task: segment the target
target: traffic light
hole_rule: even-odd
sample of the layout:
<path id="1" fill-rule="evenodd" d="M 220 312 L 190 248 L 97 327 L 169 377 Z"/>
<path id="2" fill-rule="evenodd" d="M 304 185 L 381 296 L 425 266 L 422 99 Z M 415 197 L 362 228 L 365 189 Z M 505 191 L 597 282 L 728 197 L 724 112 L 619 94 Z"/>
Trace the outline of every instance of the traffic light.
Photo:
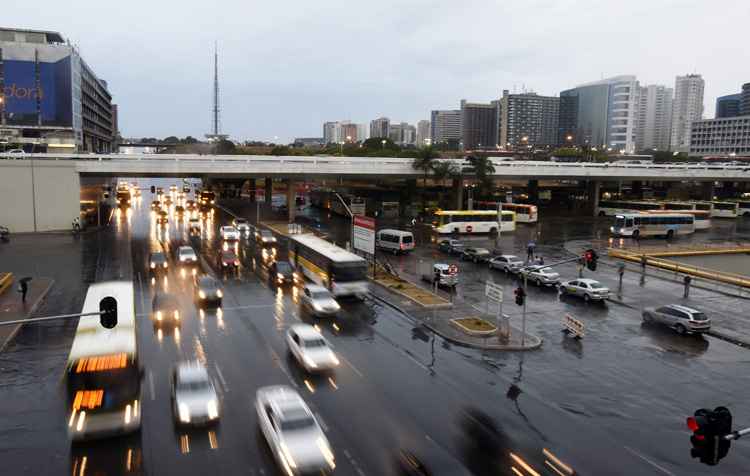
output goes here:
<path id="1" fill-rule="evenodd" d="M 525 300 L 526 294 L 523 288 L 521 287 L 517 287 L 514 292 L 515 296 L 515 303 L 520 306 L 523 306 Z"/>
<path id="2" fill-rule="evenodd" d="M 597 267 L 598 255 L 594 249 L 588 249 L 584 254 L 584 262 L 589 270 L 595 271 Z"/>
<path id="3" fill-rule="evenodd" d="M 117 300 L 109 295 L 101 300 L 99 306 L 101 314 L 100 315 L 100 323 L 104 328 L 111 329 L 117 325 Z"/>
<path id="4" fill-rule="evenodd" d="M 153 195 L 155 192 L 155 186 L 153 185 L 151 186 L 150 187 L 150 191 Z"/>
<path id="5" fill-rule="evenodd" d="M 699 459 L 702 463 L 713 466 L 728 454 L 731 444 L 730 440 L 725 439 L 724 436 L 732 433 L 732 418 L 731 413 L 726 407 L 718 407 L 713 411 L 703 408 L 695 411 L 694 416 L 687 419 L 687 426 L 694 433 L 690 438 L 692 446 L 691 457 Z"/>

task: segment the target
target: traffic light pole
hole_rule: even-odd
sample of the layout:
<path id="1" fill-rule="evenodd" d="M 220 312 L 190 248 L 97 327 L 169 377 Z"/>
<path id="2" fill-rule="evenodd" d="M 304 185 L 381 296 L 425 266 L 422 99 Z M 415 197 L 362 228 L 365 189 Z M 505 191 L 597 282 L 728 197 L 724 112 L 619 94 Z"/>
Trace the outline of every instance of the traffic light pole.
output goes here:
<path id="1" fill-rule="evenodd" d="M 737 440 L 741 438 L 743 436 L 750 434 L 750 426 L 749 428 L 741 429 L 743 430 L 733 431 L 733 432 L 723 436 L 724 440 Z"/>
<path id="2" fill-rule="evenodd" d="M 89 313 L 80 313 L 60 315 L 43 317 L 0 322 L 0 326 L 18 324 L 25 324 L 61 319 L 75 317 L 81 317 L 88 316 L 101 315 L 106 312 L 91 312 Z"/>
<path id="3" fill-rule="evenodd" d="M 528 273 L 524 275 L 524 289 L 523 287 L 524 293 L 523 307 L 522 316 L 522 331 L 521 342 L 522 348 L 525 344 L 526 328 L 526 312 L 527 290 L 527 281 Z"/>

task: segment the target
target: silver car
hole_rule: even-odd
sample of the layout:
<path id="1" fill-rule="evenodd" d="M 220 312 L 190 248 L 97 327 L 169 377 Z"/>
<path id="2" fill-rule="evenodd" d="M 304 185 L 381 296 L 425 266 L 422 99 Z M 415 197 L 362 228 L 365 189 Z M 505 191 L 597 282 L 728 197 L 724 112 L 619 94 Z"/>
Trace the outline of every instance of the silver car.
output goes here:
<path id="1" fill-rule="evenodd" d="M 286 337 L 288 349 L 302 367 L 308 372 L 318 372 L 331 370 L 338 366 L 340 362 L 324 337 L 314 327 L 307 324 L 298 324 L 290 327 L 287 333 Z"/>
<path id="2" fill-rule="evenodd" d="M 489 261 L 489 268 L 494 269 L 501 270 L 507 273 L 516 273 L 520 270 L 524 263 L 521 259 L 514 255 L 501 255 L 493 258 Z"/>
<path id="3" fill-rule="evenodd" d="M 672 304 L 667 306 L 647 308 L 642 313 L 644 323 L 650 323 L 654 322 L 663 324 L 673 329 L 679 334 L 709 332 L 711 325 L 711 320 L 701 311 L 681 305 Z"/>
<path id="4" fill-rule="evenodd" d="M 259 425 L 275 459 L 285 475 L 293 476 L 303 474 L 319 474 L 323 471 L 333 471 L 336 465 L 332 449 L 325 435 L 315 417 L 298 392 L 288 386 L 279 385 L 264 387 L 257 390 L 255 405 Z"/>
<path id="5" fill-rule="evenodd" d="M 538 286 L 556 286 L 560 281 L 560 275 L 552 270 L 552 268 L 547 267 L 541 266 L 531 266 L 520 269 L 520 275 L 526 278 L 529 282 L 534 283 Z"/>
<path id="6" fill-rule="evenodd" d="M 316 285 L 306 285 L 300 296 L 300 303 L 304 309 L 316 316 L 332 316 L 337 314 L 341 309 L 339 304 L 329 290 L 322 286 Z"/>
<path id="7" fill-rule="evenodd" d="M 217 394 L 205 367 L 197 361 L 179 363 L 173 372 L 171 386 L 172 404 L 175 421 L 181 425 L 192 425 L 209 424 L 219 420 L 219 405 Z"/>
<path id="8" fill-rule="evenodd" d="M 603 301 L 609 298 L 610 293 L 609 289 L 604 286 L 596 280 L 585 278 L 580 278 L 561 283 L 558 287 L 560 294 L 565 295 L 572 295 L 581 297 L 587 302 L 592 301 Z"/>

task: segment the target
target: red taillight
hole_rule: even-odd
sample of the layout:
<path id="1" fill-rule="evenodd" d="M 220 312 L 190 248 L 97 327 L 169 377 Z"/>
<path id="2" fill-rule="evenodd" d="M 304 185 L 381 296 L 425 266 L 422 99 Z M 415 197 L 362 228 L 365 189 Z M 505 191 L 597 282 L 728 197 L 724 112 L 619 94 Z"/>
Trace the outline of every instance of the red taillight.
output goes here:
<path id="1" fill-rule="evenodd" d="M 402 242 L 400 245 L 400 249 L 404 249 L 405 247 L 405 246 Z"/>
<path id="2" fill-rule="evenodd" d="M 690 430 L 694 432 L 699 429 L 699 427 L 698 423 L 694 417 L 688 417 L 687 420 L 687 425 Z"/>

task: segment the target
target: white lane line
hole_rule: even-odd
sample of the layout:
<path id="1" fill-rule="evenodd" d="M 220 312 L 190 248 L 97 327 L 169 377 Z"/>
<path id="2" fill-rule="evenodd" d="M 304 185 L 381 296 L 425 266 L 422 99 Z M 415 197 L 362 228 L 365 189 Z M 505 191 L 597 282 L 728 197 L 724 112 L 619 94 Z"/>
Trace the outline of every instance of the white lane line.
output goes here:
<path id="1" fill-rule="evenodd" d="M 362 378 L 364 378 L 364 375 L 345 357 L 339 354 L 339 357 L 345 361 L 355 372 L 356 373 Z"/>
<path id="2" fill-rule="evenodd" d="M 155 393 L 155 389 L 153 376 L 153 372 L 149 371 L 148 376 L 150 394 L 150 398 L 152 401 L 156 399 Z"/>
<path id="3" fill-rule="evenodd" d="M 675 476 L 675 474 L 663 467 L 648 458 L 637 451 L 625 445 L 624 448 L 633 454 L 657 469 L 661 471 L 665 474 L 672 476 Z"/>
<path id="4" fill-rule="evenodd" d="M 222 386 L 225 392 L 229 391 L 227 383 L 220 368 L 218 364 L 214 364 L 215 368 L 217 372 L 217 375 L 222 384 Z"/>
<path id="5" fill-rule="evenodd" d="M 431 370 L 427 367 L 415 357 L 407 351 L 403 349 L 402 348 L 402 352 L 411 360 L 420 367 L 426 371 L 430 371 Z"/>
<path id="6" fill-rule="evenodd" d="M 266 308 L 273 308 L 277 306 L 274 304 L 266 304 L 264 305 L 247 305 L 231 307 L 222 307 L 222 311 L 235 310 L 249 309 Z"/>
<path id="7" fill-rule="evenodd" d="M 269 348 L 269 351 L 272 357 L 272 360 L 277 364 L 279 368 L 286 376 L 291 383 L 295 388 L 299 388 L 299 386 L 295 380 L 284 366 L 281 361 L 280 357 L 274 350 Z"/>
<path id="8" fill-rule="evenodd" d="M 144 310 L 146 309 L 146 304 L 143 287 L 142 279 L 140 271 L 139 271 L 137 275 L 139 291 L 141 303 L 141 309 Z"/>
<path id="9" fill-rule="evenodd" d="M 359 476 L 365 476 L 365 475 L 364 471 L 360 468 L 357 462 L 351 455 L 348 450 L 345 449 L 343 452 L 346 457 L 349 461 L 351 465 L 352 465 Z"/>
<path id="10" fill-rule="evenodd" d="M 314 413 L 319 424 L 323 430 L 324 432 L 328 432 L 329 428 L 328 426 L 323 419 L 320 413 L 316 412 Z"/>

